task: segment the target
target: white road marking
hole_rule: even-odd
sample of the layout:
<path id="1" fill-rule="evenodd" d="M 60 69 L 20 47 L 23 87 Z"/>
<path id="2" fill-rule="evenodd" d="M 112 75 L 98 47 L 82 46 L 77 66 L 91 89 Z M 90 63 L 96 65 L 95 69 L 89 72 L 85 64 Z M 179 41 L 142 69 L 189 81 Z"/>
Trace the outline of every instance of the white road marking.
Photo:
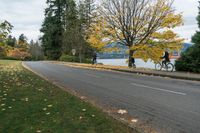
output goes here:
<path id="1" fill-rule="evenodd" d="M 86 75 L 94 78 L 102 78 L 99 76 L 87 73 L 85 73 Z"/>
<path id="2" fill-rule="evenodd" d="M 153 87 L 140 84 L 134 83 L 130 83 L 135 86 L 147 88 L 159 91 L 162 91 L 166 92 L 180 95 L 185 95 L 183 96 L 188 95 L 186 93 L 178 92 L 164 89 Z"/>

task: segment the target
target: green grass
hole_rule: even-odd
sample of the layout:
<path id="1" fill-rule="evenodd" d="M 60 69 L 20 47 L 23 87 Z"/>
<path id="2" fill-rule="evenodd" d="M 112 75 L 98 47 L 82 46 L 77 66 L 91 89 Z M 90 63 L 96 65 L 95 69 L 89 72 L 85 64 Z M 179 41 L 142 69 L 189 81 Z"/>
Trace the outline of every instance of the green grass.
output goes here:
<path id="1" fill-rule="evenodd" d="M 64 91 L 35 75 L 22 67 L 21 62 L 16 61 L 12 61 L 0 60 L 0 133 L 35 133 L 39 132 L 46 133 L 124 133 L 131 132 L 131 129 L 109 117 L 99 109 L 96 108 L 85 102 L 84 102 L 77 98 Z"/>

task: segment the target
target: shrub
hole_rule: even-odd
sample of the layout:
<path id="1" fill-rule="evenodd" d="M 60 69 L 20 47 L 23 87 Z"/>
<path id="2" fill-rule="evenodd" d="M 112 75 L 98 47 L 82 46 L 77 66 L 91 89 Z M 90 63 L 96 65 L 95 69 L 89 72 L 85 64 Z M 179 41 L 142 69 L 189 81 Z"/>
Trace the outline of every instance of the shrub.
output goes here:
<path id="1" fill-rule="evenodd" d="M 79 58 L 75 56 L 66 55 L 62 55 L 60 58 L 60 61 L 73 62 L 79 62 Z"/>
<path id="2" fill-rule="evenodd" d="M 90 59 L 83 59 L 83 63 L 86 63 L 91 64 L 92 62 L 92 60 Z"/>
<path id="3" fill-rule="evenodd" d="M 14 57 L 6 57 L 8 56 L 1 58 L 0 59 L 7 60 L 20 60 Z"/>
<path id="4" fill-rule="evenodd" d="M 200 73 L 200 53 L 199 55 L 200 51 L 200 45 L 195 44 L 184 52 L 182 53 L 181 58 L 176 61 L 175 66 L 177 71 L 182 71 L 195 72 Z"/>
<path id="5" fill-rule="evenodd" d="M 79 57 L 75 56 L 66 55 L 62 55 L 59 60 L 61 61 L 70 62 L 80 62 Z M 81 62 L 86 63 L 92 63 L 91 59 L 87 59 L 85 58 L 81 60 L 83 61 Z"/>
<path id="6" fill-rule="evenodd" d="M 0 46 L 0 58 L 2 58 L 6 57 L 6 52 L 4 48 Z"/>
<path id="7" fill-rule="evenodd" d="M 28 52 L 24 51 L 20 51 L 20 49 L 12 49 L 14 50 L 9 50 L 9 52 L 7 54 L 8 57 L 15 58 L 19 60 L 25 60 L 31 57 L 31 56 Z"/>

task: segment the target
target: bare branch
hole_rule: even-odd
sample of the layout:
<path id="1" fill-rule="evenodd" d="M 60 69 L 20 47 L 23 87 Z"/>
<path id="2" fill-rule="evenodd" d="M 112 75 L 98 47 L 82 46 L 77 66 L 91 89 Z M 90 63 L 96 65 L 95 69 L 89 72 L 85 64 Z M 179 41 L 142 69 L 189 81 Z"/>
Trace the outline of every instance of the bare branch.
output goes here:
<path id="1" fill-rule="evenodd" d="M 120 40 L 125 40 L 127 46 L 131 46 L 140 44 L 141 43 L 145 43 L 148 39 L 150 35 L 161 28 L 162 22 L 168 14 L 172 13 L 173 11 L 171 7 L 174 0 L 108 0 L 103 0 L 102 8 L 100 12 L 112 29 L 114 29 L 116 33 L 116 37 Z M 122 34 L 123 38 L 120 37 L 120 34 Z"/>

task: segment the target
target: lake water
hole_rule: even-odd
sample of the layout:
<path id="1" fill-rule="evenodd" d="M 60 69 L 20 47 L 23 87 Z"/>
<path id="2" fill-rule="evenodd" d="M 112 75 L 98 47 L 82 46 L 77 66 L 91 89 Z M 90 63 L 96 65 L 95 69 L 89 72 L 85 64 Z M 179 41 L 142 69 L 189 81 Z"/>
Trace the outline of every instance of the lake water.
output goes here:
<path id="1" fill-rule="evenodd" d="M 99 63 L 104 63 L 102 64 L 107 65 L 122 66 L 128 66 L 127 59 L 97 59 L 98 64 Z M 153 69 L 155 68 L 155 64 L 149 60 L 148 62 L 145 62 L 141 59 L 135 59 L 135 61 L 136 67 L 149 68 Z M 173 63 L 174 65 L 175 60 L 173 59 L 171 59 L 171 63 Z"/>

